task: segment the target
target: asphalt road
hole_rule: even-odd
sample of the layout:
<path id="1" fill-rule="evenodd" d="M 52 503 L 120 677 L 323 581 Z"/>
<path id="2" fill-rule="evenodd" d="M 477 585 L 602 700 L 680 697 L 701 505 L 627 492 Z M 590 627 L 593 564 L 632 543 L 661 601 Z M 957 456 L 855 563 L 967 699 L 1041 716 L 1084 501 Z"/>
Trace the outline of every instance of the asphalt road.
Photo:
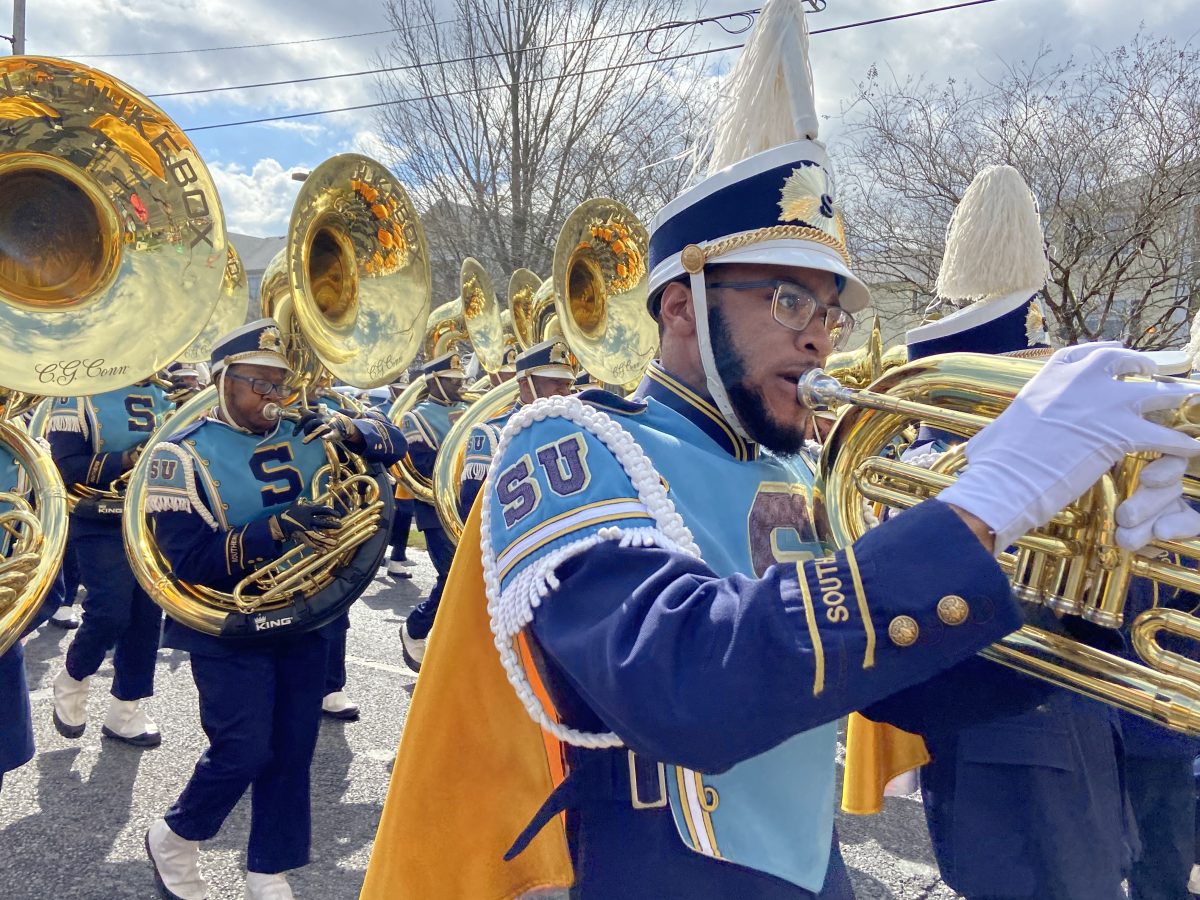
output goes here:
<path id="1" fill-rule="evenodd" d="M 60 737 L 51 724 L 50 682 L 61 666 L 70 633 L 44 625 L 25 645 L 38 752 L 33 762 L 5 776 L 0 800 L 0 899 L 18 900 L 148 900 L 157 896 L 142 842 L 146 827 L 166 810 L 183 787 L 206 744 L 198 722 L 196 695 L 186 654 L 168 649 L 159 653 L 155 695 L 146 706 L 164 734 L 162 746 L 141 752 L 99 736 L 113 670 L 108 662 L 92 681 L 87 732 L 74 742 Z M 290 876 L 296 896 L 302 900 L 354 900 L 358 895 L 388 785 L 389 770 L 415 681 L 399 657 L 397 629 L 404 616 L 431 588 L 434 573 L 423 550 L 410 550 L 412 581 L 392 581 L 381 572 L 353 611 L 348 653 L 348 693 L 362 706 L 362 718 L 355 723 L 323 722 L 312 774 L 314 837 L 311 864 Z M 881 815 L 863 818 L 840 816 L 837 824 L 858 897 L 946 900 L 958 896 L 938 880 L 918 800 L 895 797 Z M 216 839 L 202 846 L 201 864 L 214 900 L 239 900 L 243 895 L 245 848 L 249 824 L 248 797 L 235 810 Z"/>

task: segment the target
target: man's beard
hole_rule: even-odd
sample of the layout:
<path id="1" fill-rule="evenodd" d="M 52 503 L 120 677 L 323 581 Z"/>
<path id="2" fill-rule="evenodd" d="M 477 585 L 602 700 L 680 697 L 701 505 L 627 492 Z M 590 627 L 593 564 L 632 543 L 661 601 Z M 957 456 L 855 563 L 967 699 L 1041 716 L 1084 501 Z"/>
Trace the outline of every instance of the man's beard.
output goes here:
<path id="1" fill-rule="evenodd" d="M 760 388 L 752 388 L 745 383 L 746 371 L 743 358 L 734 346 L 722 311 L 714 306 L 709 308 L 709 320 L 713 354 L 718 372 L 738 419 L 753 440 L 777 455 L 788 456 L 798 453 L 804 445 L 805 433 L 802 423 L 780 423 L 771 418 Z"/>

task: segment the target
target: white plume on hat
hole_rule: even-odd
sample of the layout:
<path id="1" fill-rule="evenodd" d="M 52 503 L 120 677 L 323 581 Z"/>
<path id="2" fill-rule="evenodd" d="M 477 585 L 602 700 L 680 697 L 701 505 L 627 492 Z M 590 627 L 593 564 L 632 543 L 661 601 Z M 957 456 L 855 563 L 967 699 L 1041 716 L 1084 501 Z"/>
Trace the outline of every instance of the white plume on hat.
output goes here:
<path id="1" fill-rule="evenodd" d="M 1033 194 L 1019 172 L 1009 165 L 986 167 L 976 175 L 956 208 L 948 226 L 945 250 L 936 286 L 937 295 L 952 300 L 987 300 L 1005 297 L 1023 291 L 1032 296 L 1048 281 L 1049 271 L 1039 214 Z"/>
<path id="2" fill-rule="evenodd" d="M 1196 370 L 1200 365 L 1200 312 L 1193 319 L 1190 328 L 1190 334 L 1189 341 L 1184 351 L 1190 360 L 1192 370 Z"/>
<path id="3" fill-rule="evenodd" d="M 818 132 L 812 73 L 809 61 L 809 33 L 802 0 L 771 0 L 764 5 L 761 15 L 723 88 L 718 117 L 712 132 L 707 172 L 711 174 L 766 150 L 803 139 L 816 140 Z"/>

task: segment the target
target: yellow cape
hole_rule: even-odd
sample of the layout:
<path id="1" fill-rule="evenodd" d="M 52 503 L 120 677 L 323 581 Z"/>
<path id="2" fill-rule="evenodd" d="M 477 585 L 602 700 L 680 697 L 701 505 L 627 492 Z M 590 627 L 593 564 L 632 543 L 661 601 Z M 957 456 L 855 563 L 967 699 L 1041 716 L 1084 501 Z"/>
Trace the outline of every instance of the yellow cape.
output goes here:
<path id="1" fill-rule="evenodd" d="M 865 815 L 878 813 L 882 809 L 884 790 L 888 782 L 898 775 L 929 762 L 930 756 L 922 738 L 885 723 L 877 723 L 853 712 L 847 720 L 846 747 L 842 800 L 842 809 L 847 813 Z"/>
<path id="2" fill-rule="evenodd" d="M 434 639 L 429 642 L 402 736 L 360 900 L 507 900 L 536 889 L 571 886 L 573 875 L 562 818 L 556 816 L 514 861 L 506 863 L 502 857 L 555 787 L 550 767 L 558 747 L 544 742 L 542 731 L 525 710 L 501 667 L 490 628 L 480 558 L 480 520 L 478 503 L 467 519 L 438 613 Z"/>

